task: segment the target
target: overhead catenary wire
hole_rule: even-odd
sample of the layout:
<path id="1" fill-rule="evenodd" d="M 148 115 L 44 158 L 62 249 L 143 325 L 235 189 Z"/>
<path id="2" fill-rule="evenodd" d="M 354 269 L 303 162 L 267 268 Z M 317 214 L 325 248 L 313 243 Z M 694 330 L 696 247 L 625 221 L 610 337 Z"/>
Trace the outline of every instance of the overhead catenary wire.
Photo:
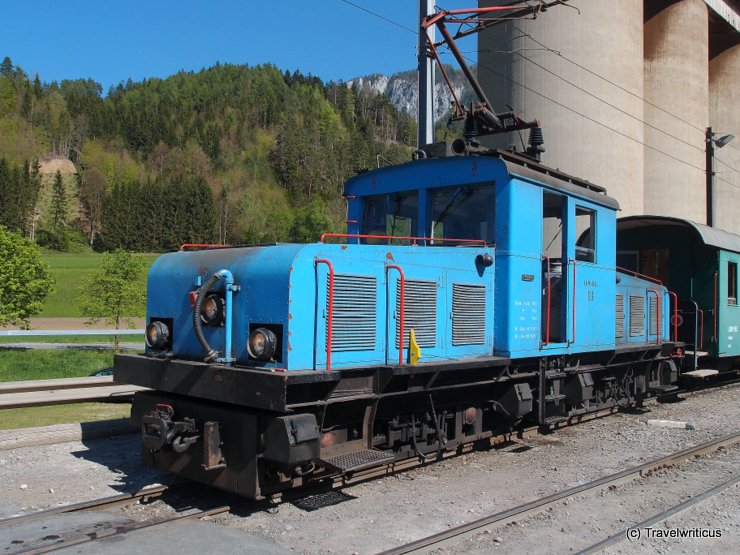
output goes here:
<path id="1" fill-rule="evenodd" d="M 665 109 L 659 105 L 651 101 L 644 98 L 636 93 L 617 83 L 584 66 L 562 54 L 562 52 L 552 48 L 538 40 L 530 33 L 528 33 L 515 26 L 515 29 L 541 47 L 588 73 L 610 84 L 632 96 L 670 116 L 703 133 L 705 132 L 705 129 L 700 127 L 693 123 Z"/>
<path id="2" fill-rule="evenodd" d="M 550 102 L 614 133 L 687 166 L 706 174 L 706 168 L 698 166 L 631 136 L 575 109 L 562 103 L 511 78 L 469 57 L 462 55 L 465 60 L 482 68 L 502 79 L 520 87 Z M 635 94 L 588 69 L 583 69 L 629 93 L 660 110 L 682 121 L 695 129 L 705 132 L 705 130 L 665 110 L 659 106 Z M 404 25 L 347 0 L 340 0 L 345 3 L 396 26 L 416 34 L 417 32 Z M 715 175 L 715 179 L 740 190 L 740 186 L 734 184 L 720 177 Z M 557 53 L 558 52 L 537 41 L 530 36 L 533 40 L 544 48 Z M 685 142 L 662 130 L 655 128 L 659 131 L 680 141 Z M 588 92 L 601 101 L 608 103 L 596 95 Z M 580 65 L 568 59 L 566 60 L 580 67 Z M 555 74 L 558 77 L 567 82 L 567 80 Z"/>
<path id="3" fill-rule="evenodd" d="M 353 7 L 393 25 L 402 29 L 410 32 L 416 35 L 418 31 L 391 19 L 371 10 L 353 2 L 349 0 L 339 0 L 342 2 Z"/>

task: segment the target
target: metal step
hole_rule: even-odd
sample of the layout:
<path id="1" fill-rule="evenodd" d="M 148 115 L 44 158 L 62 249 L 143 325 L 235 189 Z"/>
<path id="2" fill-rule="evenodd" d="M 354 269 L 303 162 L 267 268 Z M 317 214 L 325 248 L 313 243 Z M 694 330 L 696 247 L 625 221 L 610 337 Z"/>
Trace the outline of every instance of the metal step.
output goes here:
<path id="1" fill-rule="evenodd" d="M 705 378 L 719 374 L 719 370 L 709 369 L 700 369 L 681 373 L 681 377 L 698 378 Z"/>
<path id="2" fill-rule="evenodd" d="M 546 377 L 549 379 L 558 379 L 563 378 L 567 376 L 567 374 L 563 372 L 555 370 L 551 370 L 546 372 Z"/>
<path id="3" fill-rule="evenodd" d="M 389 464 L 394 461 L 394 455 L 384 452 L 375 450 L 363 449 L 319 460 L 322 465 L 334 468 L 344 473 Z"/>
<path id="4" fill-rule="evenodd" d="M 663 385 L 659 386 L 651 387 L 652 391 L 656 392 L 660 394 L 664 394 L 671 393 L 675 391 L 678 391 L 678 386 L 674 385 Z"/>
<path id="5" fill-rule="evenodd" d="M 546 425 L 550 425 L 558 423 L 563 421 L 567 419 L 566 417 L 557 415 L 553 415 L 555 416 L 550 416 L 545 418 L 543 424 Z"/>
<path id="6" fill-rule="evenodd" d="M 567 397 L 563 394 L 549 394 L 544 397 L 545 402 L 554 402 L 562 400 L 566 398 Z"/>

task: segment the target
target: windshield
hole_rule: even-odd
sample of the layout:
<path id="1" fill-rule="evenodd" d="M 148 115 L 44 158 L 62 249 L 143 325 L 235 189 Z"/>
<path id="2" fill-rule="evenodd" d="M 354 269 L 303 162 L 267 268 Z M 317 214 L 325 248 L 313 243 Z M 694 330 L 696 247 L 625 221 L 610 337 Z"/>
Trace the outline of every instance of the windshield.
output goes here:
<path id="1" fill-rule="evenodd" d="M 493 185 L 473 187 L 464 186 L 434 190 L 431 196 L 431 222 L 430 237 L 452 239 L 482 239 L 489 243 L 495 243 L 495 191 Z"/>
<path id="2" fill-rule="evenodd" d="M 418 192 L 404 192 L 365 198 L 365 207 L 362 234 L 367 235 L 402 237 L 412 237 L 418 235 Z M 364 242 L 373 242 L 371 239 Z"/>

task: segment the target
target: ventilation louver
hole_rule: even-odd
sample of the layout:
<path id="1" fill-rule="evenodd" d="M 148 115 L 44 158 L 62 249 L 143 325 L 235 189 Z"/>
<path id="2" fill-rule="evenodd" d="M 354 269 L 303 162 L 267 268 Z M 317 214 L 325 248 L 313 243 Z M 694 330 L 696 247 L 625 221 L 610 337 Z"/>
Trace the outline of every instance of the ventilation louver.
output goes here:
<path id="1" fill-rule="evenodd" d="M 453 346 L 481 344 L 485 343 L 485 304 L 486 288 L 482 285 L 453 284 L 452 301 L 452 342 Z"/>
<path id="2" fill-rule="evenodd" d="M 377 278 L 370 276 L 336 275 L 334 281 L 333 317 L 332 336 L 332 351 L 349 351 L 374 350 L 376 345 L 377 307 Z M 329 301 L 329 288 L 327 283 L 327 305 Z"/>
<path id="3" fill-rule="evenodd" d="M 631 337 L 642 336 L 644 335 L 645 315 L 645 298 L 641 296 L 630 296 L 630 312 L 629 319 L 630 335 Z"/>
<path id="4" fill-rule="evenodd" d="M 649 335 L 657 335 L 658 323 L 657 312 L 658 300 L 655 296 L 651 295 L 649 298 Z"/>
<path id="5" fill-rule="evenodd" d="M 625 317 L 624 310 L 624 299 L 623 295 L 616 295 L 616 309 L 615 332 L 615 337 L 619 339 L 624 337 L 624 321 Z"/>
<path id="6" fill-rule="evenodd" d="M 437 315 L 437 284 L 433 281 L 406 280 L 405 284 L 404 329 L 404 346 L 409 346 L 409 331 L 414 328 L 417 344 L 421 347 L 434 347 L 436 343 Z M 396 313 L 400 315 L 400 280 L 396 280 Z M 397 350 L 399 348 L 400 326 L 400 318 L 396 317 L 396 324 L 395 342 Z"/>

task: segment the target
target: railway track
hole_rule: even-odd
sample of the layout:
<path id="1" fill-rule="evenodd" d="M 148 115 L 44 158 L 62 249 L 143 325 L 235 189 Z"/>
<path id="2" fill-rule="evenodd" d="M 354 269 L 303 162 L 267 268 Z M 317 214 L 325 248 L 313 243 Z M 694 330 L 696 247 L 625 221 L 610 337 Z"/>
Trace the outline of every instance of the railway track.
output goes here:
<path id="1" fill-rule="evenodd" d="M 740 431 L 654 460 L 553 494 L 449 529 L 408 543 L 383 552 L 381 555 L 397 555 L 427 552 L 433 549 L 449 548 L 489 527 L 521 519 L 539 513 L 572 496 L 618 486 L 644 476 L 656 470 L 666 468 L 688 459 L 713 453 L 722 448 L 727 448 L 740 443 Z M 701 495 L 664 511 L 642 522 L 634 524 L 633 528 L 648 526 L 664 519 L 734 485 L 740 481 L 740 475 L 735 475 L 733 478 L 705 492 Z M 585 549 L 582 553 L 594 553 L 626 537 L 626 529 Z"/>
<path id="2" fill-rule="evenodd" d="M 23 381 L 9 382 L 0 382 L 0 409 L 21 408 L 96 401 L 108 401 L 129 402 L 135 392 L 146 388 L 113 382 L 113 376 L 89 377 Z"/>
<path id="3" fill-rule="evenodd" d="M 115 524 L 89 532 L 59 533 L 36 540 L 36 544 L 13 551 L 6 550 L 10 555 L 47 553 L 114 536 L 119 536 L 169 523 L 206 518 L 238 510 L 254 511 L 267 508 L 267 503 L 288 502 L 318 492 L 316 488 L 302 488 L 270 501 L 256 502 L 220 492 L 214 497 L 212 489 L 189 482 L 178 482 L 173 485 L 148 488 L 132 494 L 124 494 L 7 518 L 0 521 L 0 528 L 39 520 L 67 513 L 90 511 L 98 512 L 136 503 L 147 503 L 159 500 L 168 502 L 167 497 L 179 495 L 184 498 L 183 509 L 175 514 L 122 524 Z M 608 488 L 613 488 L 686 460 L 740 444 L 740 431 L 660 458 L 542 498 L 505 510 L 386 551 L 381 555 L 395 555 L 427 552 L 434 549 L 449 548 L 491 526 L 503 524 L 540 513 L 569 497 Z M 636 524 L 632 528 L 651 526 L 740 482 L 740 474 L 703 493 Z M 358 473 L 351 479 L 333 479 L 322 491 L 345 488 L 349 484 L 403 471 L 418 465 L 406 460 L 405 464 L 397 464 L 392 470 Z M 583 554 L 595 553 L 627 536 L 625 529 L 582 550 Z M 208 505 L 204 508 L 193 508 L 202 504 Z"/>
<path id="4" fill-rule="evenodd" d="M 5 553 L 16 555 L 23 554 L 42 554 L 69 548 L 77 545 L 170 523 L 204 518 L 224 513 L 246 505 L 257 507 L 259 503 L 219 492 L 215 497 L 213 489 L 192 482 L 182 481 L 172 485 L 147 488 L 134 493 L 111 496 L 36 512 L 15 516 L 0 520 L 0 532 L 4 528 L 36 521 L 43 521 L 45 534 L 42 538 L 32 538 L 23 542 L 24 546 L 12 551 L 6 548 Z M 176 514 L 125 523 L 111 523 L 104 527 L 90 525 L 88 530 L 54 530 L 53 517 L 70 513 L 91 512 L 98 513 L 134 504 L 147 504 L 159 500 L 169 504 L 181 506 Z M 206 508 L 193 508 L 199 505 L 206 505 Z M 173 501 L 176 496 L 180 501 Z"/>

